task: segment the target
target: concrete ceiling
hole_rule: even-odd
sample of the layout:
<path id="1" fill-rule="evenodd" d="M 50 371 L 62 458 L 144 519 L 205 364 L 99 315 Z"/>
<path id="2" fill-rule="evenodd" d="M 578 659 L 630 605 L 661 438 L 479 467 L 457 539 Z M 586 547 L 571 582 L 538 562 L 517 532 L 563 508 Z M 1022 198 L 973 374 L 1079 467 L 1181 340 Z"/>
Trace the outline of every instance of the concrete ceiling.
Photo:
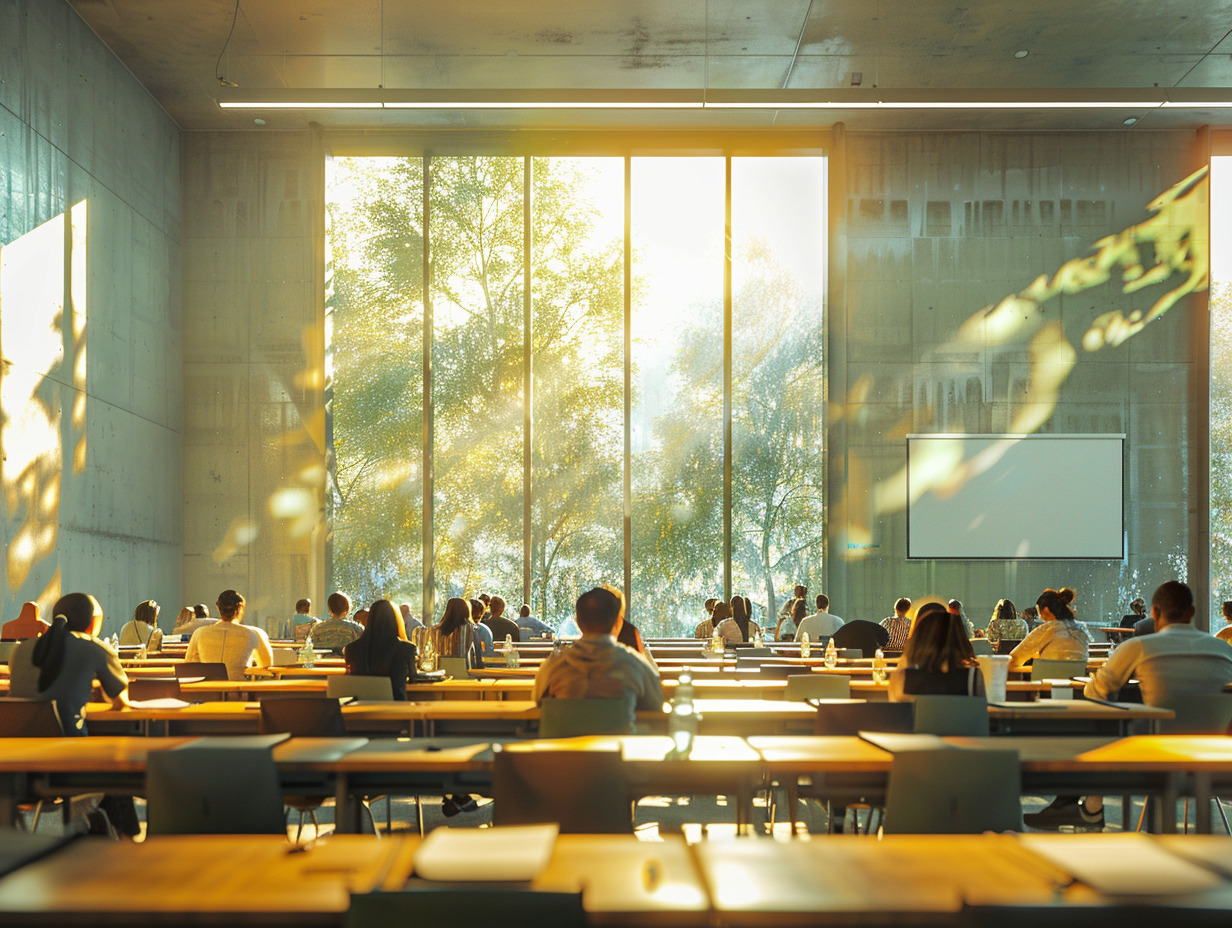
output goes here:
<path id="1" fill-rule="evenodd" d="M 876 88 L 885 90 L 1232 87 L 1232 0 L 1169 4 L 1153 0 L 1089 0 L 1083 4 L 1034 0 L 998 4 L 924 0 L 507 0 L 248 0 L 242 4 L 219 71 L 242 88 L 395 88 L 425 90 L 580 89 L 606 90 L 797 89 Z M 1232 123 L 1232 110 L 895 111 L 400 110 L 255 112 L 220 110 L 216 66 L 236 10 L 232 0 L 67 0 L 184 129 L 249 129 L 258 115 L 272 128 L 300 128 L 312 121 L 331 126 L 469 128 L 825 128 L 840 120 L 852 128 L 1123 128 L 1127 116 L 1138 116 L 1138 129 Z"/>

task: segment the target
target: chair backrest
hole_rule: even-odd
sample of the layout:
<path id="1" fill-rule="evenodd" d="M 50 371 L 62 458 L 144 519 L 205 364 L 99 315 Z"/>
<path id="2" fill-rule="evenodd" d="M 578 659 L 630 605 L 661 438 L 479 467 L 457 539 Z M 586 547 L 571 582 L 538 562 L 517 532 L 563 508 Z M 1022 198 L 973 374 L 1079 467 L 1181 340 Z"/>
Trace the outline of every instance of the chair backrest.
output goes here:
<path id="1" fill-rule="evenodd" d="M 889 834 L 968 834 L 1022 830 L 1020 798 L 1021 780 L 1019 755 L 1016 751 L 979 749 L 960 751 L 950 747 L 934 750 L 910 750 L 894 754 L 887 791 L 884 831 Z"/>
<path id="2" fill-rule="evenodd" d="M 466 658 L 462 657 L 438 657 L 438 668 L 444 670 L 447 675 L 452 678 L 465 680 L 469 678 L 469 670 Z"/>
<path id="3" fill-rule="evenodd" d="M 6 640 L 0 642 L 0 664 L 9 664 L 12 652 L 20 642 Z"/>
<path id="4" fill-rule="evenodd" d="M 331 699 L 349 696 L 369 700 L 384 700 L 388 701 L 393 699 L 392 682 L 388 676 L 377 676 L 342 674 L 328 676 L 326 694 Z"/>
<path id="5" fill-rule="evenodd" d="M 299 659 L 297 650 L 292 648 L 280 647 L 272 648 L 272 666 L 289 666 L 297 664 Z"/>
<path id="6" fill-rule="evenodd" d="M 834 632 L 833 639 L 836 648 L 859 648 L 863 657 L 873 657 L 877 648 L 884 648 L 889 641 L 889 631 L 879 624 L 865 620 L 852 620 L 843 625 Z"/>
<path id="7" fill-rule="evenodd" d="M 168 698 L 176 699 L 181 698 L 180 681 L 172 675 L 165 677 L 133 677 L 129 679 L 128 694 L 130 699 L 141 700 Z"/>
<path id="8" fill-rule="evenodd" d="M 505 928 L 583 928 L 587 923 L 580 893 L 560 893 L 525 890 L 494 890 L 467 885 L 457 889 L 433 889 L 352 895 L 346 922 L 347 928 L 386 928 L 391 925 L 423 924 L 427 925 L 444 924 L 456 928 L 489 928 L 495 924 Z"/>
<path id="9" fill-rule="evenodd" d="M 863 702 L 820 706 L 814 724 L 814 735 L 855 735 L 862 731 L 909 733 L 913 732 L 914 704 L 910 702 Z"/>
<path id="10" fill-rule="evenodd" d="M 987 702 L 983 696 L 941 695 L 921 695 L 915 697 L 914 732 L 943 736 L 989 736 L 990 724 Z"/>
<path id="11" fill-rule="evenodd" d="M 269 747 L 210 747 L 207 738 L 175 749 L 149 752 L 147 763 L 146 793 L 147 805 L 147 834 L 151 836 L 179 834 L 286 834 L 282 798 L 277 771 Z"/>
<path id="12" fill-rule="evenodd" d="M 191 678 L 209 681 L 228 681 L 227 665 L 222 662 L 194 662 L 184 661 L 174 665 L 174 675 L 178 678 Z"/>
<path id="13" fill-rule="evenodd" d="M 1159 723 L 1161 734 L 1227 734 L 1232 724 L 1232 693 L 1198 694 L 1180 694 L 1151 703 L 1176 711 L 1175 719 L 1163 720 Z"/>
<path id="14" fill-rule="evenodd" d="M 540 704 L 539 738 L 556 738 L 606 734 L 630 734 L 629 706 L 624 699 L 584 698 L 546 698 Z"/>
<path id="15" fill-rule="evenodd" d="M 995 653 L 1003 655 L 1009 655 L 1015 647 L 1020 644 L 1022 639 L 1003 639 L 999 640 Z"/>
<path id="16" fill-rule="evenodd" d="M 836 648 L 836 657 L 840 659 L 849 660 L 855 660 L 863 658 L 865 655 L 861 648 Z"/>
<path id="17" fill-rule="evenodd" d="M 496 750 L 493 760 L 493 823 L 498 826 L 559 822 L 561 833 L 632 833 L 632 806 L 620 751 L 556 751 Z"/>
<path id="18" fill-rule="evenodd" d="M 0 737 L 61 737 L 65 734 L 55 700 L 31 700 L 5 697 L 0 699 Z"/>
<path id="19" fill-rule="evenodd" d="M 803 674 L 797 673 L 788 677 L 783 699 L 799 701 L 810 699 L 850 698 L 850 678 L 842 675 L 813 673 Z"/>
<path id="20" fill-rule="evenodd" d="M 1032 661 L 1030 680 L 1035 681 L 1050 679 L 1068 679 L 1074 676 L 1085 675 L 1087 667 L 1086 662 L 1081 660 L 1058 660 L 1037 658 Z"/>
<path id="21" fill-rule="evenodd" d="M 984 655 L 992 655 L 994 652 L 991 642 L 986 638 L 975 638 L 970 641 L 973 653 L 977 656 Z"/>
<path id="22" fill-rule="evenodd" d="M 286 733 L 294 737 L 345 737 L 347 733 L 338 699 L 318 696 L 264 699 L 260 701 L 260 730 L 262 734 Z"/>
<path id="23" fill-rule="evenodd" d="M 774 651 L 769 647 L 764 646 L 760 647 L 742 644 L 737 646 L 736 656 L 738 662 L 747 658 L 766 658 L 774 656 Z"/>

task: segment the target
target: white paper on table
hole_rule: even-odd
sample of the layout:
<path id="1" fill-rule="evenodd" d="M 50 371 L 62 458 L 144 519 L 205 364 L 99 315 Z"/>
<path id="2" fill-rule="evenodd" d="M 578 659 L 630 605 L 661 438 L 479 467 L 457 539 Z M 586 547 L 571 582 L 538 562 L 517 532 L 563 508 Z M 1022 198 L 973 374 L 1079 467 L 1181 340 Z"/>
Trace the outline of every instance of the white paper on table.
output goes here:
<path id="1" fill-rule="evenodd" d="M 1043 835 L 1029 834 L 1018 838 L 1026 849 L 1045 858 L 1083 883 L 1104 895 L 1113 896 L 1173 895 L 1206 892 L 1223 885 L 1223 881 L 1214 873 L 1173 855 L 1144 835 L 1130 834 L 1083 835 Z"/>
<path id="2" fill-rule="evenodd" d="M 487 882 L 528 881 L 539 875 L 546 867 L 552 855 L 560 825 L 554 824 L 498 827 L 484 829 L 464 828 L 435 828 L 415 853 L 414 870 L 423 879 L 435 881 L 464 881 Z"/>

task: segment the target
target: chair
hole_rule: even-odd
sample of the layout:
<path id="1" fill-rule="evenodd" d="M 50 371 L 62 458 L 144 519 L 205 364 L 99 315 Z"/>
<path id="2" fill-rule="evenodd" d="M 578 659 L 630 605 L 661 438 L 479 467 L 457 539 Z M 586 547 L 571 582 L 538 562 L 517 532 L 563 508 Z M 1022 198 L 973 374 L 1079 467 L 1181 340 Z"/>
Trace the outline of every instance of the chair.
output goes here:
<path id="1" fill-rule="evenodd" d="M 1226 734 L 1232 721 L 1232 694 L 1218 693 L 1176 694 L 1164 699 L 1153 701 L 1154 705 L 1174 710 L 1175 719 L 1160 721 L 1160 732 L 1164 734 Z"/>
<path id="2" fill-rule="evenodd" d="M 287 834 L 278 774 L 268 745 L 245 747 L 221 747 L 210 745 L 207 738 L 174 749 L 150 752 L 148 756 L 146 787 L 147 809 L 147 834 L 151 836 L 178 834 Z"/>
<path id="3" fill-rule="evenodd" d="M 297 650 L 292 648 L 280 647 L 274 647 L 271 652 L 272 657 L 271 666 L 289 666 L 296 665 L 299 659 Z"/>
<path id="4" fill-rule="evenodd" d="M 1069 679 L 1075 676 L 1080 676 L 1086 674 L 1087 664 L 1084 660 L 1058 660 L 1035 658 L 1032 663 L 1030 678 L 1033 682 L 1048 679 Z"/>
<path id="5" fill-rule="evenodd" d="M 12 653 L 20 642 L 18 641 L 0 641 L 0 664 L 9 664 Z"/>
<path id="6" fill-rule="evenodd" d="M 856 619 L 846 623 L 836 630 L 832 638 L 837 649 L 860 649 L 862 657 L 873 657 L 877 648 L 883 648 L 889 643 L 889 631 L 876 622 Z"/>
<path id="7" fill-rule="evenodd" d="M 861 731 L 911 733 L 914 729 L 914 704 L 910 702 L 858 702 L 852 703 L 824 705 L 819 708 L 814 725 L 814 735 L 856 735 Z"/>
<path id="8" fill-rule="evenodd" d="M 986 638 L 975 638 L 970 641 L 973 653 L 977 656 L 984 655 L 992 655 L 994 652 L 991 642 Z"/>
<path id="9" fill-rule="evenodd" d="M 850 698 L 850 679 L 844 676 L 821 674 L 797 674 L 788 677 L 783 700 L 802 701 L 812 699 Z"/>
<path id="10" fill-rule="evenodd" d="M 349 696 L 366 700 L 389 701 L 393 700 L 392 682 L 388 676 L 372 676 L 345 674 L 337 674 L 327 678 L 326 696 L 331 699 Z"/>
<path id="11" fill-rule="evenodd" d="M 205 681 L 227 681 L 229 678 L 226 664 L 221 662 L 192 662 L 184 661 L 174 665 L 174 676 L 179 679 L 190 678 Z"/>
<path id="12" fill-rule="evenodd" d="M 496 745 L 493 758 L 493 823 L 498 826 L 559 822 L 561 833 L 632 834 L 632 809 L 622 756 L 619 750 L 591 751 L 557 751 L 505 750 Z"/>
<path id="13" fill-rule="evenodd" d="M 986 737 L 991 733 L 987 702 L 983 696 L 941 695 L 921 695 L 915 697 L 914 732 L 943 736 L 965 736 Z"/>
<path id="14" fill-rule="evenodd" d="M 628 703 L 622 698 L 579 698 L 575 699 L 546 698 L 540 704 L 539 738 L 560 738 L 587 735 L 614 734 L 627 734 L 631 732 Z"/>
<path id="15" fill-rule="evenodd" d="M 438 667 L 445 672 L 448 677 L 465 680 L 469 678 L 469 668 L 466 658 L 458 657 L 440 657 L 438 660 Z"/>
<path id="16" fill-rule="evenodd" d="M 352 895 L 346 922 L 347 928 L 382 928 L 397 924 L 449 925 L 453 928 L 490 928 L 493 924 L 506 928 L 583 928 L 587 923 L 580 893 L 560 893 L 525 890 L 489 889 L 481 886 L 465 885 L 457 889 L 432 889 Z"/>
<path id="17" fill-rule="evenodd" d="M 130 678 L 128 688 L 128 696 L 134 700 L 144 700 L 168 698 L 173 699 L 181 698 L 179 679 L 173 677 L 138 677 Z"/>
<path id="18" fill-rule="evenodd" d="M 286 733 L 294 737 L 345 737 L 347 733 L 338 699 L 317 696 L 264 699 L 260 701 L 260 730 L 262 734 Z"/>
<path id="19" fill-rule="evenodd" d="M 1020 760 L 1016 750 L 962 750 L 943 748 L 935 750 L 911 750 L 894 754 L 888 784 L 883 829 L 886 834 L 966 834 L 1022 830 Z"/>
<path id="20" fill-rule="evenodd" d="M 64 737 L 64 730 L 56 702 L 52 700 L 34 700 L 6 697 L 0 699 L 0 737 Z"/>
<path id="21" fill-rule="evenodd" d="M 1015 647 L 1020 644 L 1022 639 L 1003 639 L 999 640 L 995 653 L 1002 655 L 1009 655 Z"/>

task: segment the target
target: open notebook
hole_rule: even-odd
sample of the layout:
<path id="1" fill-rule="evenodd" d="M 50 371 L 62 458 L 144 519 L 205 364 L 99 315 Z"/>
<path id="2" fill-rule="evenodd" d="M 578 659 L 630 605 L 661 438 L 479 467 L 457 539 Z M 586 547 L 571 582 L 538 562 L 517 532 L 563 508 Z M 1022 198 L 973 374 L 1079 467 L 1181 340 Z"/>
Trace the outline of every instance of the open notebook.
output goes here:
<path id="1" fill-rule="evenodd" d="M 497 827 L 484 829 L 464 828 L 435 828 L 419 847 L 414 859 L 414 871 L 423 879 L 434 881 L 476 881 L 487 882 L 528 881 L 539 875 L 546 867 L 551 857 L 560 827 L 555 824 Z"/>

